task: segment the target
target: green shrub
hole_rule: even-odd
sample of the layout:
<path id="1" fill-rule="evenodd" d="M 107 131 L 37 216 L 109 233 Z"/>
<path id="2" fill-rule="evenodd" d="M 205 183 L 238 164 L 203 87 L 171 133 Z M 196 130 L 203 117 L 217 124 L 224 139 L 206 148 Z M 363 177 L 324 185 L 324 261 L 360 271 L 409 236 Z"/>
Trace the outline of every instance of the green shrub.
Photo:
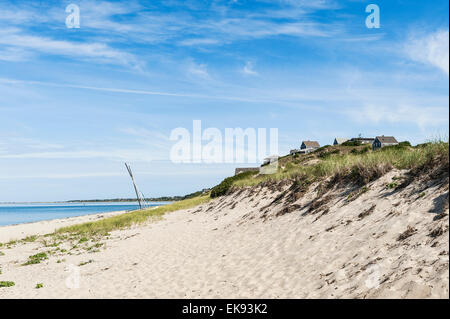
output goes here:
<path id="1" fill-rule="evenodd" d="M 404 142 L 400 142 L 399 145 L 404 146 L 411 147 L 411 143 L 408 141 L 402 141 Z"/>
<path id="2" fill-rule="evenodd" d="M 94 262 L 95 261 L 91 259 L 91 260 L 86 261 L 84 262 L 80 262 L 78 266 L 83 266 L 90 263 Z"/>
<path id="3" fill-rule="evenodd" d="M 395 182 L 391 182 L 391 183 L 386 184 L 386 188 L 389 189 L 393 189 L 397 187 L 399 185 Z"/>
<path id="4" fill-rule="evenodd" d="M 244 172 L 231 177 L 225 178 L 221 183 L 216 186 L 212 188 L 210 195 L 211 198 L 214 198 L 225 195 L 231 187 L 232 186 L 234 182 L 252 177 L 257 174 L 258 174 L 258 172 L 252 171 L 247 171 L 249 172 Z"/>
<path id="5" fill-rule="evenodd" d="M 45 286 L 41 283 L 37 283 L 35 288 L 38 289 L 42 288 Z"/>
<path id="6" fill-rule="evenodd" d="M 32 242 L 36 241 L 37 237 L 36 235 L 30 235 L 32 236 L 28 236 L 21 241 L 25 242 Z"/>
<path id="7" fill-rule="evenodd" d="M 320 152 L 318 155 L 318 157 L 324 159 L 329 157 L 334 154 L 338 154 L 340 153 L 339 149 L 334 149 L 336 150 L 327 151 L 329 152 L 323 151 L 325 152 Z"/>
<path id="8" fill-rule="evenodd" d="M 25 265 L 37 264 L 39 263 L 43 260 L 49 259 L 46 253 L 42 252 L 43 253 L 39 253 L 31 256 L 30 255 L 27 262 L 22 265 Z"/>
<path id="9" fill-rule="evenodd" d="M 349 152 L 355 155 L 363 154 L 368 152 L 371 148 L 370 146 L 366 146 L 360 149 L 356 148 L 353 149 Z"/>
<path id="10" fill-rule="evenodd" d="M 0 287 L 11 287 L 15 285 L 15 283 L 11 281 L 0 281 Z"/>
<path id="11" fill-rule="evenodd" d="M 429 142 L 425 142 L 427 143 L 418 144 L 414 147 L 417 148 L 421 149 L 419 148 L 425 148 L 431 145 L 433 143 Z"/>
<path id="12" fill-rule="evenodd" d="M 358 146 L 362 145 L 360 141 L 355 140 L 351 141 L 353 140 L 349 140 L 341 144 L 343 146 Z"/>
<path id="13" fill-rule="evenodd" d="M 380 149 L 382 151 L 392 150 L 392 149 L 396 150 L 400 150 L 405 149 L 411 147 L 411 144 L 407 141 L 403 141 L 405 142 L 401 142 L 396 145 L 394 145 L 386 146 Z"/>
<path id="14" fill-rule="evenodd" d="M 313 151 L 313 153 L 318 153 L 323 151 L 332 146 L 330 145 L 325 145 L 321 147 L 320 147 Z"/>

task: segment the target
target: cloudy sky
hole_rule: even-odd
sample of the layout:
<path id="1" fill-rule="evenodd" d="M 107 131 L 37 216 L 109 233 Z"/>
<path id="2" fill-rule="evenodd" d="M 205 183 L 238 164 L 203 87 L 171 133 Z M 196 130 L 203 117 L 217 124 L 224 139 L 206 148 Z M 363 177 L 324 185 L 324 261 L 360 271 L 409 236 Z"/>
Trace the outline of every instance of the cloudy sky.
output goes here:
<path id="1" fill-rule="evenodd" d="M 174 142 L 168 139 L 172 130 L 180 126 L 192 131 L 193 120 L 201 120 L 204 128 L 279 128 L 279 153 L 284 154 L 297 147 L 303 139 L 317 140 L 323 145 L 332 143 L 334 137 L 389 135 L 416 143 L 439 137 L 448 139 L 449 67 L 449 1 L 415 1 L 393 0 L 374 1 L 298 0 L 106 1 L 12 1 L 0 0 L 0 201 L 34 201 L 126 197 L 131 197 L 133 193 L 123 162 L 128 161 L 134 170 L 141 190 L 147 196 L 180 195 L 215 185 L 243 164 L 173 164 L 168 157 Z M 380 28 L 367 29 L 365 7 L 374 2 L 380 7 Z M 80 7 L 80 28 L 67 28 L 65 8 L 72 3 Z"/>

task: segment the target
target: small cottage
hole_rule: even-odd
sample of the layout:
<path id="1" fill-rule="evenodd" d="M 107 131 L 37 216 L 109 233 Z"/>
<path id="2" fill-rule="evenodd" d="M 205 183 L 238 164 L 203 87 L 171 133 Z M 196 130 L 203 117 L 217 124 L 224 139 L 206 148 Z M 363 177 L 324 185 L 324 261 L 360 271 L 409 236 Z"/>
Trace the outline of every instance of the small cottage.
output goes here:
<path id="1" fill-rule="evenodd" d="M 316 141 L 303 141 L 300 148 L 301 150 L 310 149 L 314 150 L 320 148 L 320 144 Z"/>
<path id="2" fill-rule="evenodd" d="M 372 144 L 372 146 L 373 150 L 374 150 L 387 146 L 397 145 L 398 143 L 394 136 L 387 136 L 381 135 L 383 136 L 377 136 Z"/>

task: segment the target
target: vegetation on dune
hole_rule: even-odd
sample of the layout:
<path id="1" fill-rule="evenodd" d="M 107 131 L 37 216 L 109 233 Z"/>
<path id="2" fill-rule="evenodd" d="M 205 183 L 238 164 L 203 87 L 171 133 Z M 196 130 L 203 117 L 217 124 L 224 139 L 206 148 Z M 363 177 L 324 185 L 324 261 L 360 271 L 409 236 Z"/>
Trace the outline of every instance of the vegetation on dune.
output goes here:
<path id="1" fill-rule="evenodd" d="M 343 146 L 360 146 L 361 144 L 361 142 L 356 140 L 349 140 L 341 144 Z"/>
<path id="2" fill-rule="evenodd" d="M 23 264 L 23 266 L 35 264 L 37 264 L 44 260 L 48 259 L 48 257 L 46 253 L 42 252 L 43 253 L 34 254 L 36 255 L 29 256 L 28 261 Z"/>
<path id="3" fill-rule="evenodd" d="M 15 285 L 15 283 L 11 281 L 0 281 L 0 287 L 11 287 Z"/>
<path id="4" fill-rule="evenodd" d="M 106 235 L 113 230 L 122 229 L 137 224 L 141 224 L 151 219 L 157 219 L 166 213 L 182 209 L 187 209 L 201 204 L 206 202 L 210 199 L 209 194 L 207 195 L 199 196 L 159 207 L 134 211 L 115 216 L 92 222 L 64 227 L 56 231 L 56 234 L 69 233 L 74 233 L 78 235 L 84 235 L 88 236 L 95 235 Z"/>
<path id="5" fill-rule="evenodd" d="M 28 236 L 21 241 L 26 242 L 33 242 L 37 240 L 35 239 L 39 238 L 35 235 L 30 235 L 32 236 Z"/>
<path id="6" fill-rule="evenodd" d="M 83 266 L 91 263 L 95 261 L 91 259 L 92 260 L 90 260 L 83 262 L 81 262 L 77 265 L 79 266 Z"/>
<path id="7" fill-rule="evenodd" d="M 232 185 L 237 187 L 258 185 L 258 184 L 269 181 L 277 181 L 285 179 L 303 180 L 311 182 L 324 178 L 330 177 L 334 180 L 346 178 L 350 178 L 356 182 L 363 185 L 381 176 L 393 168 L 402 169 L 413 169 L 428 165 L 436 162 L 448 165 L 449 157 L 449 146 L 448 142 L 436 141 L 412 147 L 407 141 L 394 146 L 385 147 L 376 151 L 372 151 L 365 146 L 354 148 L 343 153 L 342 148 L 334 147 L 328 147 L 317 151 L 313 154 L 304 155 L 304 159 L 292 157 L 286 157 L 279 161 L 279 168 L 277 174 L 267 175 L 249 176 L 233 181 Z M 318 162 L 311 165 L 305 165 L 305 159 L 318 159 Z"/>
<path id="8" fill-rule="evenodd" d="M 225 195 L 228 191 L 233 185 L 236 182 L 240 180 L 245 180 L 249 178 L 253 178 L 258 172 L 252 171 L 247 171 L 249 172 L 244 172 L 234 176 L 226 178 L 218 185 L 213 188 L 212 189 L 210 194 L 211 198 L 219 197 L 220 196 Z"/>

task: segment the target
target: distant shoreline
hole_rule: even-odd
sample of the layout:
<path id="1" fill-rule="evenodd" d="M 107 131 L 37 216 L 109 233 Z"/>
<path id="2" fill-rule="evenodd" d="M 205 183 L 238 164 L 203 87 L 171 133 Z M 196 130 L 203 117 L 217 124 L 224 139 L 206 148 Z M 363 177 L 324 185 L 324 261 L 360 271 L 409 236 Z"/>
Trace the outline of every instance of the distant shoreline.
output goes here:
<path id="1" fill-rule="evenodd" d="M 74 217 L 96 214 L 103 214 L 114 211 L 128 211 L 140 209 L 138 203 L 124 202 L 116 203 L 112 202 L 74 203 L 65 203 L 36 203 L 26 204 L 22 203 L 18 204 L 6 204 L 0 205 L 0 227 L 10 225 L 20 225 L 26 223 L 30 223 L 49 220 Z M 150 202 L 145 207 L 154 207 L 163 206 L 171 202 Z"/>
<path id="2" fill-rule="evenodd" d="M 128 203 L 131 202 L 136 203 L 138 202 L 136 198 L 114 198 L 112 199 L 94 199 L 84 200 L 80 199 L 76 200 L 54 201 L 41 201 L 43 202 L 32 201 L 16 202 L 18 201 L 4 202 L 0 202 L 0 205 L 5 204 L 53 204 L 57 203 L 57 204 L 80 203 L 99 203 L 120 202 L 124 202 Z M 157 202 L 168 203 L 182 200 L 192 198 L 205 193 L 208 189 L 203 190 L 199 191 L 182 196 L 165 196 L 149 198 L 143 199 L 147 202 Z"/>
<path id="3" fill-rule="evenodd" d="M 6 242 L 12 240 L 19 240 L 32 235 L 43 235 L 54 232 L 59 228 L 81 223 L 90 222 L 125 213 L 128 211 L 124 210 L 121 210 L 119 211 L 105 212 L 88 214 L 76 216 L 43 220 L 38 221 L 7 225 L 0 225 L 0 242 Z"/>
<path id="4" fill-rule="evenodd" d="M 0 202 L 0 205 L 4 205 L 9 204 L 7 205 L 16 204 L 60 204 L 81 203 L 117 203 L 121 202 L 126 203 L 138 203 L 136 199 L 132 200 L 131 199 L 127 200 L 111 200 L 108 199 L 104 200 L 81 200 L 59 201 L 45 201 L 39 202 L 35 201 L 25 202 Z M 158 200 L 154 199 L 156 200 L 146 200 L 147 202 L 156 203 L 169 203 L 177 200 Z"/>

